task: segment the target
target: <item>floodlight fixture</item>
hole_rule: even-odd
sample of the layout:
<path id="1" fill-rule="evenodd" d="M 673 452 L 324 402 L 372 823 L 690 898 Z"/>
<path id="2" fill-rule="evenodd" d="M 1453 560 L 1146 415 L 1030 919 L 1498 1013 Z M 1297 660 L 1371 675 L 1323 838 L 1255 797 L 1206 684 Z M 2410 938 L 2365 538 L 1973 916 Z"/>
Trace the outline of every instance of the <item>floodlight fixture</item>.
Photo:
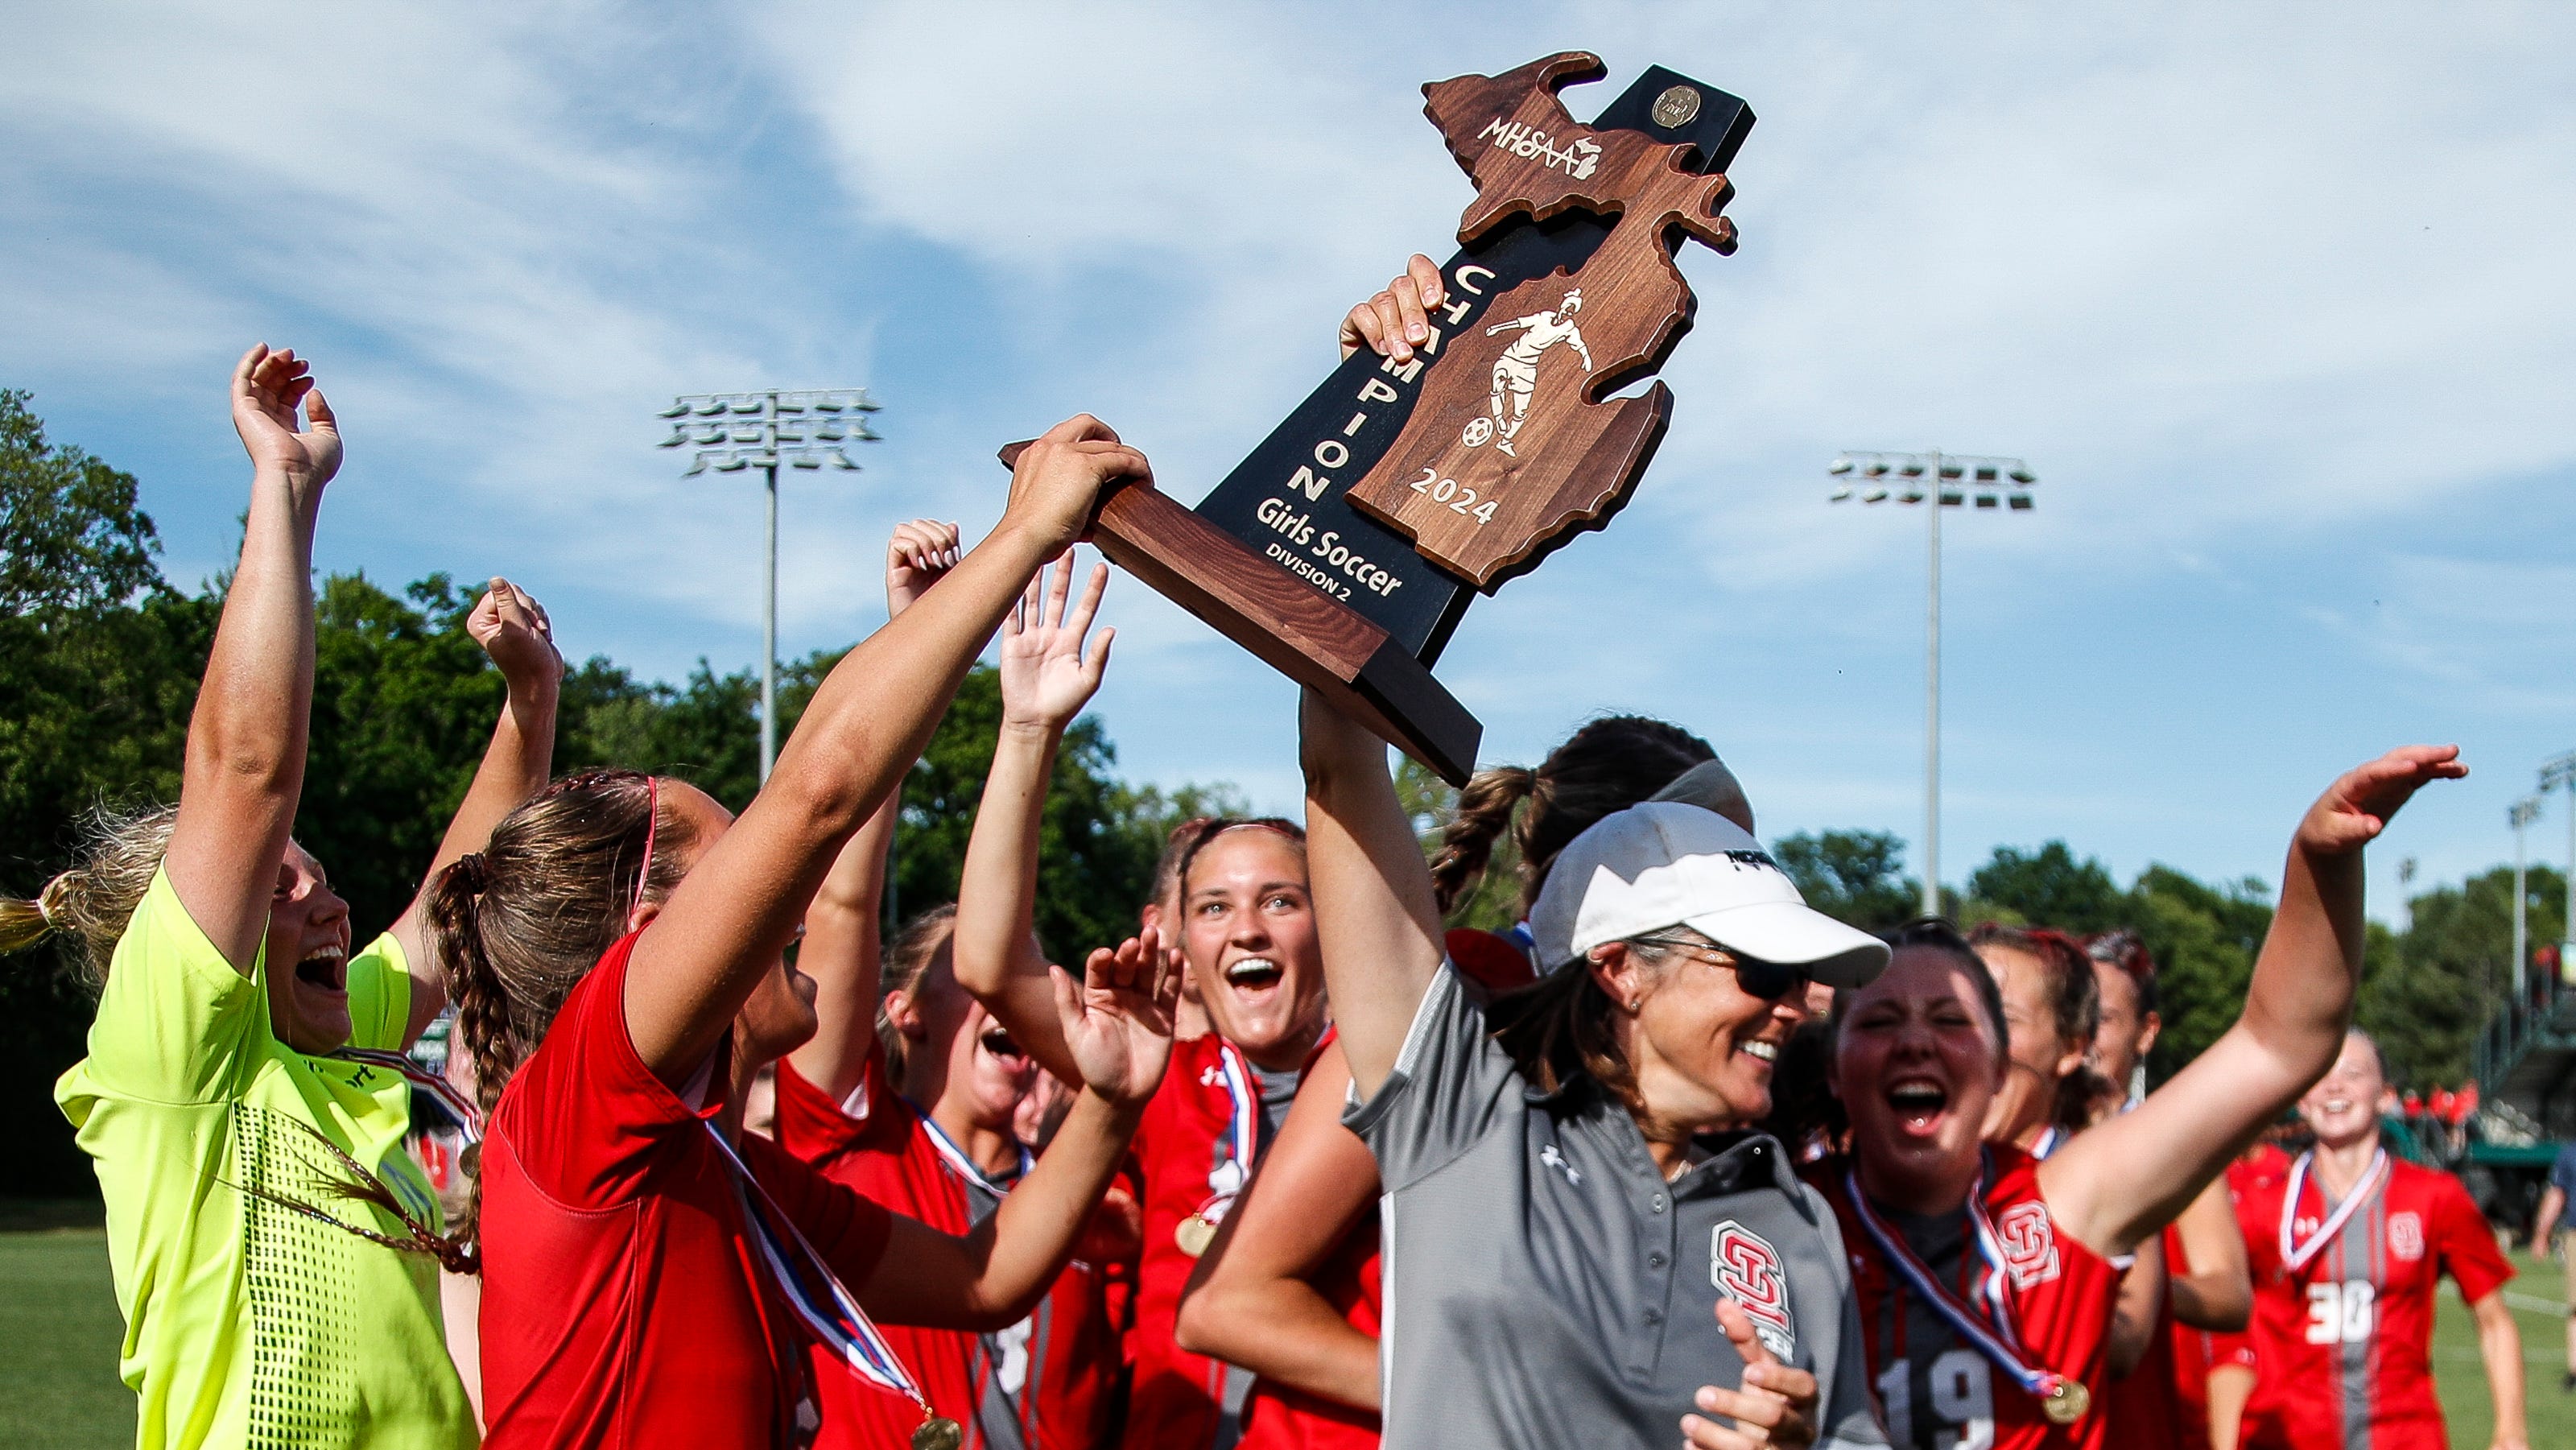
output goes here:
<path id="1" fill-rule="evenodd" d="M 657 416 L 675 420 L 662 448 L 694 447 L 695 453 L 684 477 L 712 471 L 731 474 L 758 468 L 764 476 L 767 510 L 761 692 L 760 778 L 765 783 L 774 764 L 777 748 L 776 672 L 777 658 L 778 469 L 858 471 L 844 448 L 848 441 L 879 441 L 862 416 L 881 407 L 862 388 L 773 389 L 680 396 Z M 834 415 L 819 421 L 805 416 L 810 413 Z"/>
<path id="2" fill-rule="evenodd" d="M 2525 828 L 2541 815 L 2542 797 L 2536 794 L 2511 803 L 2508 808 L 2508 822 L 2515 835 L 2512 964 L 2511 976 L 2517 1008 L 2527 1003 L 2526 978 L 2529 955 L 2527 921 L 2528 902 Z"/>
<path id="3" fill-rule="evenodd" d="M 1835 503 L 1857 498 L 1865 505 L 1894 499 L 1905 504 L 1933 503 L 1925 512 L 1928 536 L 1926 635 L 1925 806 L 1922 840 L 1922 911 L 1939 915 L 1940 705 L 1940 519 L 1944 508 L 1967 506 L 1970 496 L 1965 480 L 1974 477 L 1974 508 L 2016 513 L 2031 511 L 2036 501 L 2024 488 L 2036 482 L 2036 475 L 2021 458 L 1920 453 L 1846 452 L 1827 464 L 1828 474 L 1839 477 L 1858 470 L 1873 481 L 1892 476 L 1907 485 L 1895 490 L 1879 485 L 1856 491 L 1846 483 L 1830 494 Z M 2571 875 L 2576 877 L 2576 838 L 2571 838 Z M 2576 754 L 2570 754 L 2571 781 L 2576 781 Z M 2576 897 L 2571 897 L 2571 919 L 2576 919 Z"/>

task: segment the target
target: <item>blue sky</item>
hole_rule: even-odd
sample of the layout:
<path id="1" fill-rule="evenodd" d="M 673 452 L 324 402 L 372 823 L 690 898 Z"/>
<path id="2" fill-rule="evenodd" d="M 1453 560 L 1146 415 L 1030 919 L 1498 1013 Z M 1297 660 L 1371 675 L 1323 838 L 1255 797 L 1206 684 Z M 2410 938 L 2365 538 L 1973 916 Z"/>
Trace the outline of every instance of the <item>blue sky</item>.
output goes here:
<path id="1" fill-rule="evenodd" d="M 285 21 L 242 5 L 44 6 L 17 18 L 0 108 L 0 384 L 32 388 L 55 434 L 137 472 L 182 581 L 221 567 L 245 478 L 223 416 L 224 373 L 251 340 L 308 351 L 345 419 L 351 460 L 327 502 L 320 561 L 396 584 L 432 570 L 510 573 L 548 600 L 566 645 L 666 676 L 757 656 L 759 511 L 752 484 L 681 478 L 654 412 L 678 391 L 865 384 L 887 405 L 861 474 L 792 480 L 785 503 L 783 653 L 843 644 L 879 621 L 884 534 L 915 513 L 989 526 L 1003 493 L 992 448 L 1088 408 L 1151 453 L 1167 490 L 1194 501 L 1330 367 L 1333 320 L 1417 248 L 1444 256 L 1470 190 L 1419 111 L 1419 83 L 1588 47 L 1612 76 L 1568 99 L 1581 115 L 1656 62 L 1747 97 L 1761 118 L 1733 170 L 1741 253 L 1685 255 L 1700 320 L 1664 374 L 1679 398 L 1673 430 L 1627 513 L 1469 612 L 1441 674 L 1486 723 L 1489 760 L 1530 762 L 1592 712 L 1654 712 L 1705 733 L 1749 784 L 1766 836 L 1834 825 L 1919 830 L 1923 571 L 1920 511 L 1828 504 L 1823 462 L 1845 447 L 2021 454 L 2042 474 L 2034 514 L 1954 518 L 1948 531 L 1944 877 L 1955 882 L 1994 845 L 2063 837 L 2127 877 L 2150 862 L 2272 881 L 2295 814 L 2336 771 L 2395 742 L 2458 740 L 2479 773 L 2417 805 L 2373 863 L 2374 912 L 2390 915 L 2401 855 L 2439 882 L 2511 857 L 2503 813 L 2545 755 L 2576 746 L 2576 276 L 2572 11 L 2559 6 L 1271 5 L 625 7 L 597 5 L 347 7 Z M 1128 579 L 1108 609 L 1122 636 L 1098 709 L 1136 779 L 1232 781 L 1265 808 L 1295 804 L 1292 688 Z M 2567 807 L 2553 798 L 2533 846 L 2563 856 Z"/>

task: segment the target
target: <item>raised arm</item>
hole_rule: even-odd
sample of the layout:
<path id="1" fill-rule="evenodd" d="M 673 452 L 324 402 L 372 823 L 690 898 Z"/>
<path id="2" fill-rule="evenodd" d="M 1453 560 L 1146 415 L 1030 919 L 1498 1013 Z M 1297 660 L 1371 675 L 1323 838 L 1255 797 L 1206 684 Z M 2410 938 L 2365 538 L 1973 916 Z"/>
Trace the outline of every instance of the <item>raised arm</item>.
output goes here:
<path id="1" fill-rule="evenodd" d="M 714 1048 L 755 985 L 789 944 L 815 891 L 840 850 L 926 744 L 938 716 L 987 638 L 1044 560 L 1061 553 L 1085 525 L 1102 484 L 1116 478 L 1150 481 L 1150 466 L 1097 420 L 1082 416 L 1057 426 L 1020 455 L 1002 522 L 934 590 L 849 652 L 819 688 L 759 794 L 691 870 L 636 943 L 625 983 L 626 1021 L 638 1054 L 666 1083 L 682 1084 Z"/>
<path id="2" fill-rule="evenodd" d="M 2079 1135 L 2039 1168 L 2040 1187 L 2053 1217 L 2085 1246 L 2105 1255 L 2124 1254 L 2176 1217 L 2237 1152 L 2331 1066 L 2349 1022 L 2361 966 L 2364 930 L 2362 848 L 2424 783 L 2466 775 L 2454 747 L 2403 747 L 2344 775 L 2307 811 L 2288 853 L 2280 901 L 2258 958 L 2245 1011 L 2222 1037 L 2137 1109 Z"/>
<path id="3" fill-rule="evenodd" d="M 881 981 L 882 919 L 887 861 L 901 807 L 900 771 L 897 782 L 840 851 L 805 915 L 805 934 L 798 948 L 798 969 L 815 982 L 817 1031 L 788 1058 L 800 1076 L 838 1102 L 857 1089 L 874 1037 Z M 889 622 L 900 614 L 958 561 L 959 533 L 955 524 L 915 519 L 898 526 L 889 544 L 886 581 Z"/>
<path id="4" fill-rule="evenodd" d="M 1351 1074 L 1337 1042 L 1326 1047 L 1303 1080 L 1282 1129 L 1183 1290 L 1175 1334 L 1182 1348 L 1250 1369 L 1266 1379 L 1354 1407 L 1376 1410 L 1380 1402 L 1377 1340 L 1355 1328 L 1312 1282 L 1341 1249 L 1381 1191 L 1375 1163 L 1366 1145 L 1339 1122 Z"/>
<path id="5" fill-rule="evenodd" d="M 313 537 L 322 494 L 342 459 L 335 418 L 304 364 L 290 350 L 272 353 L 263 343 L 242 356 L 231 382 L 232 419 L 255 468 L 242 551 L 229 588 L 187 738 L 181 797 L 164 868 L 190 917 L 235 969 L 248 975 L 257 962 L 300 794 L 306 760 L 314 666 L 314 606 L 310 583 Z M 297 429 L 298 407 L 305 409 L 310 426 Z"/>
<path id="6" fill-rule="evenodd" d="M 1306 779 L 1309 878 L 1329 998 L 1354 1083 L 1363 1098 L 1374 1095 L 1393 1067 L 1416 1011 L 1442 960 L 1441 935 L 1429 869 L 1388 773 L 1384 741 L 1338 712 L 1310 690 L 1301 700 L 1301 761 Z"/>
<path id="7" fill-rule="evenodd" d="M 406 1042 L 417 1037 L 447 1004 L 445 977 L 431 963 L 421 932 L 422 905 L 431 883 L 458 858 L 482 848 L 496 823 L 545 785 L 551 768 L 563 661 L 551 637 L 550 619 L 537 599 L 497 576 L 469 614 L 465 626 L 504 676 L 505 701 L 486 751 L 416 895 L 391 927 L 413 978 Z"/>
<path id="8" fill-rule="evenodd" d="M 1107 583 L 1107 565 L 1095 564 L 1078 604 L 1070 600 L 1074 561 L 1069 554 L 1043 579 L 1033 579 L 1023 599 L 1005 619 L 998 661 L 1003 710 L 994 761 L 981 795 L 962 872 L 952 949 L 954 974 L 1044 1070 L 1069 1083 L 1080 1079 L 1059 1026 L 1047 963 L 1033 951 L 1033 926 L 1043 815 L 1051 774 L 1064 731 L 1098 690 L 1115 630 L 1106 627 L 1085 643 Z"/>
<path id="9" fill-rule="evenodd" d="M 896 1322 L 981 1331 L 1002 1328 L 1025 1316 L 1061 1271 L 1116 1171 L 1169 1061 L 1172 1011 L 1178 997 L 1179 967 L 1148 930 L 1115 950 L 1092 951 L 1080 986 L 1060 968 L 1049 968 L 1058 1039 L 1067 1043 L 1084 1087 L 1036 1166 L 973 1231 L 955 1238 L 900 1218 L 875 1272 L 857 1290 L 869 1312 Z"/>

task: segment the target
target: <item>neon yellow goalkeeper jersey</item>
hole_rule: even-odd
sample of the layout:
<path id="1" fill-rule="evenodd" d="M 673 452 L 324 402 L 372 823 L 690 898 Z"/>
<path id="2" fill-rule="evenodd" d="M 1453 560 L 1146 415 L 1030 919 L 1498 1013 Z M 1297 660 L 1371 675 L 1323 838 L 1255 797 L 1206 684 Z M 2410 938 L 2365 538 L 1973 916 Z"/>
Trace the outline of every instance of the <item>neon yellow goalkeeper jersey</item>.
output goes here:
<path id="1" fill-rule="evenodd" d="M 119 944 L 88 1040 L 89 1055 L 60 1078 L 55 1097 L 94 1164 L 104 1195 L 115 1288 L 126 1323 L 120 1371 L 139 1398 L 138 1447 L 390 1447 L 441 1450 L 476 1445 L 475 1420 L 445 1346 L 433 1260 L 382 1246 L 248 1190 L 256 1189 L 400 1239 L 406 1231 L 392 1215 L 340 1193 L 353 1177 L 312 1130 L 373 1172 L 421 1220 L 438 1223 L 435 1197 L 402 1143 L 409 1119 L 409 1084 L 396 1072 L 359 1062 L 298 1054 L 273 1036 L 263 970 L 238 973 L 187 914 L 165 875 L 157 875 Z M 386 935 L 347 963 L 353 1046 L 400 1049 L 409 1011 L 410 983 L 400 946 Z"/>

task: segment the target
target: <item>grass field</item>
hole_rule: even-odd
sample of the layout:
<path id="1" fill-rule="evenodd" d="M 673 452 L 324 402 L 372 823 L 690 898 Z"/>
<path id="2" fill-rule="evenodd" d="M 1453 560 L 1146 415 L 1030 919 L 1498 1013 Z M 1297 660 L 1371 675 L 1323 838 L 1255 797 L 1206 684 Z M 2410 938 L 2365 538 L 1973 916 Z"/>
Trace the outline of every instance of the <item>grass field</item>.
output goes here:
<path id="1" fill-rule="evenodd" d="M 16 1450 L 119 1450 L 134 1443 L 133 1401 L 114 1371 L 122 1325 L 113 1300 L 103 1233 L 95 1229 L 0 1232 L 0 1364 L 0 1444 Z M 2563 1283 L 2560 1269 L 2515 1253 L 2517 1321 L 2522 1329 L 2529 1381 L 2531 1444 L 2535 1447 L 2576 1447 L 2576 1397 L 2557 1388 L 2563 1361 L 2561 1315 L 2524 1306 L 2559 1299 Z M 2491 1409 L 2470 1317 L 2453 1292 L 2445 1290 L 2436 1329 L 2434 1367 L 2456 1450 L 2485 1450 L 2491 1426 Z"/>
<path id="2" fill-rule="evenodd" d="M 113 1295 L 103 1231 L 92 1228 L 0 1233 L 0 1353 L 0 1442 L 20 1450 L 115 1450 L 135 1443 L 134 1397 L 119 1380 L 116 1366 L 123 1325 Z"/>

